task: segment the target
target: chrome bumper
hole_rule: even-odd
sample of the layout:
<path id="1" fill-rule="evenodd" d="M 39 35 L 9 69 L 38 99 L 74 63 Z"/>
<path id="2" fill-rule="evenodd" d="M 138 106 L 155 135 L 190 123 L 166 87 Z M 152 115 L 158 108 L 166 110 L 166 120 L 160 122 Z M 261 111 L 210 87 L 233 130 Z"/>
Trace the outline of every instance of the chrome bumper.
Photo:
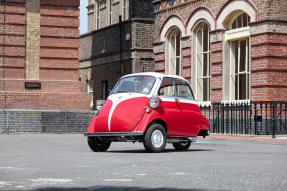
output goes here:
<path id="1" fill-rule="evenodd" d="M 144 132 L 105 132 L 101 133 L 84 133 L 84 136 L 93 137 L 95 137 L 100 136 L 98 137 L 107 136 L 116 136 L 114 137 L 121 136 L 140 136 L 144 134 Z"/>

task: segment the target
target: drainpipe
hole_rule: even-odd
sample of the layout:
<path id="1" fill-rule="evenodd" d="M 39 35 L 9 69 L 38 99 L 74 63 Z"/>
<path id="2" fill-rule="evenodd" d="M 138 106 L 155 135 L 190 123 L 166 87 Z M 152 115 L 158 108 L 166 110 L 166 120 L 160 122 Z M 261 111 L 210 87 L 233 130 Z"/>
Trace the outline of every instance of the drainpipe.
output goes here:
<path id="1" fill-rule="evenodd" d="M 120 71 L 121 77 L 123 75 L 124 71 L 123 70 L 122 55 L 122 17 L 123 16 L 119 15 L 119 25 L 120 31 L 119 35 L 120 45 Z"/>

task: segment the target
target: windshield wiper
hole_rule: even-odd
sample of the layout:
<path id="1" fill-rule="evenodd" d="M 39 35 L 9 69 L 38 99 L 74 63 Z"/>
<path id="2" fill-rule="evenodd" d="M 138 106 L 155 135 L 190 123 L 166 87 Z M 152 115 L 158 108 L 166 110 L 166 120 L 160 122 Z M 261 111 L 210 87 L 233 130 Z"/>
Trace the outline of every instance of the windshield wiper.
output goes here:
<path id="1" fill-rule="evenodd" d="M 129 91 L 125 90 L 120 90 L 115 93 L 129 93 Z"/>

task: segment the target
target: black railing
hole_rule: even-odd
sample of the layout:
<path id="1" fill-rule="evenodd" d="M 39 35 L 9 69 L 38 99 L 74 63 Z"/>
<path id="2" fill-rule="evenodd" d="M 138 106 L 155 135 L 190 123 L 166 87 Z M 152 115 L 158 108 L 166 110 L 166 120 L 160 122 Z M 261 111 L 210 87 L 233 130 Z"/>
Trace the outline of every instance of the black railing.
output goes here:
<path id="1" fill-rule="evenodd" d="M 275 139 L 275 135 L 287 134 L 287 102 L 253 102 L 249 103 L 213 103 L 208 106 L 201 106 L 201 110 L 204 115 L 209 119 L 210 125 L 210 132 L 212 133 L 231 134 L 272 135 Z"/>

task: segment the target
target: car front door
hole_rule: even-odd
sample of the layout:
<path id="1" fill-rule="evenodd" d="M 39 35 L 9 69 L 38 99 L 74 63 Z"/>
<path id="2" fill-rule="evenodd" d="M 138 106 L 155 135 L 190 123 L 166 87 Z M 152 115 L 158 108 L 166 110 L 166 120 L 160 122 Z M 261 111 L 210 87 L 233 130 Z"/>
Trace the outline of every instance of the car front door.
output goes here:
<path id="1" fill-rule="evenodd" d="M 164 77 L 161 83 L 158 93 L 159 97 L 162 99 L 161 110 L 162 115 L 167 125 L 168 131 L 166 136 L 185 136 L 187 137 L 194 136 L 198 133 L 195 127 L 197 126 L 197 121 L 196 117 L 198 112 L 200 112 L 199 108 L 196 104 L 194 97 L 189 85 L 184 81 L 180 79 L 168 77 Z"/>
<path id="2" fill-rule="evenodd" d="M 187 82 L 181 79 L 174 79 L 176 102 L 179 114 L 177 115 L 180 120 L 181 120 L 177 127 L 177 134 L 181 136 L 184 136 L 193 137 L 198 135 L 199 131 L 202 117 L 199 106 L 198 106 L 193 94 L 191 88 Z"/>

